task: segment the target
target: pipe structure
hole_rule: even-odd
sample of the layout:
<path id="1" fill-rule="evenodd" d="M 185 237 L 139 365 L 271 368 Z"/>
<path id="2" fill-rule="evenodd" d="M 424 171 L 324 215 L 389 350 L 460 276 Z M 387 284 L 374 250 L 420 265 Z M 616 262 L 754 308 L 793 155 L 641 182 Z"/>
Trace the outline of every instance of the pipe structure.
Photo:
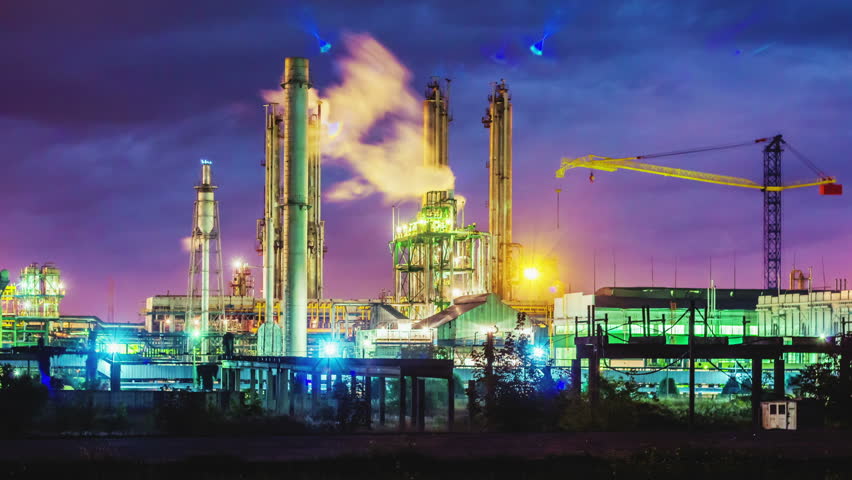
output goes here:
<path id="1" fill-rule="evenodd" d="M 423 106 L 424 144 L 424 166 L 444 167 L 448 166 L 448 124 L 451 120 L 448 109 L 449 105 L 449 80 L 447 80 L 447 88 L 443 90 L 436 78 L 427 84 Z"/>
<path id="2" fill-rule="evenodd" d="M 264 322 L 276 323 L 274 307 L 277 300 L 281 298 L 280 277 L 280 272 L 278 268 L 278 258 L 281 247 L 281 217 L 279 204 L 281 195 L 281 163 L 279 142 L 281 117 L 278 113 L 277 104 L 272 103 L 265 106 L 266 131 L 265 140 L 265 191 L 263 229 L 260 236 L 261 240 L 263 257 L 263 291 L 265 303 Z"/>
<path id="3" fill-rule="evenodd" d="M 321 154 L 320 145 L 322 122 L 322 102 L 318 103 L 316 114 L 310 114 L 308 138 L 308 164 L 309 168 L 308 187 L 309 210 L 308 229 L 308 250 L 309 254 L 308 267 L 308 298 L 313 299 L 323 298 L 323 266 L 326 249 L 324 236 L 325 232 L 325 226 L 321 216 Z"/>
<path id="4" fill-rule="evenodd" d="M 308 196 L 308 92 L 310 88 L 309 60 L 305 58 L 291 58 L 285 58 L 285 66 L 281 86 L 285 90 L 284 130 L 285 160 L 288 167 L 287 184 L 287 244 L 286 267 L 286 317 L 284 341 L 285 345 L 284 354 L 290 356 L 307 356 L 307 274 L 308 254 L 307 241 L 309 201 Z"/>
<path id="5" fill-rule="evenodd" d="M 489 149 L 489 228 L 493 241 L 493 247 L 491 251 L 492 269 L 491 290 L 505 300 L 513 300 L 512 283 L 514 278 L 513 251 L 515 247 L 512 237 L 512 106 L 506 83 L 502 81 L 492 87 L 492 93 L 488 96 L 489 106 L 482 120 L 484 126 L 490 130 Z"/>

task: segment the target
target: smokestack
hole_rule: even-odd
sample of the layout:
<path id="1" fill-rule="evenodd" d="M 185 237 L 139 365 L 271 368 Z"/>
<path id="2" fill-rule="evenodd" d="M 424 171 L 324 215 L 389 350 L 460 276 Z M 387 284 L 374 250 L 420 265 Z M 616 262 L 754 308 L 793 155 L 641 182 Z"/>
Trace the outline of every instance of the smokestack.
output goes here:
<path id="1" fill-rule="evenodd" d="M 493 246 L 491 250 L 493 270 L 491 290 L 505 300 L 513 299 L 512 282 L 514 274 L 512 228 L 512 107 L 507 85 L 502 81 L 493 86 L 492 93 L 488 96 L 489 106 L 482 120 L 484 127 L 490 129 L 488 169 L 489 167 L 489 230 L 492 236 Z"/>
<path id="2" fill-rule="evenodd" d="M 287 182 L 287 233 L 286 284 L 286 317 L 284 341 L 285 345 L 284 354 L 290 356 L 307 356 L 307 276 L 308 254 L 307 241 L 309 200 L 308 195 L 308 92 L 311 86 L 309 72 L 309 60 L 304 58 L 286 58 L 284 73 L 281 85 L 285 92 L 284 129 L 284 140 L 285 162 L 288 167 Z"/>

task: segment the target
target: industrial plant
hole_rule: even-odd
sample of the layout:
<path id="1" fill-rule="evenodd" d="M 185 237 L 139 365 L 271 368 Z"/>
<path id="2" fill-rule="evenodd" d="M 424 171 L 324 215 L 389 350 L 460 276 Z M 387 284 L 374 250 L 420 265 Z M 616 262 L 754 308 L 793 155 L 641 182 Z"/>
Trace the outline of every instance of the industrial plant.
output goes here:
<path id="1" fill-rule="evenodd" d="M 522 263 L 524 250 L 513 231 L 513 100 L 509 83 L 501 79 L 483 89 L 484 124 L 489 137 L 487 157 L 488 225 L 466 224 L 465 200 L 452 189 L 418 192 L 420 207 L 410 218 L 393 209 L 386 275 L 393 288 L 380 298 L 328 298 L 324 284 L 326 244 L 322 181 L 323 147 L 327 127 L 322 100 L 311 94 L 313 83 L 309 59 L 286 57 L 280 87 L 284 102 L 265 104 L 264 183 L 256 234 L 258 258 L 222 262 L 222 243 L 228 241 L 228 232 L 222 231 L 216 191 L 228 189 L 227 178 L 216 178 L 216 162 L 201 158 L 198 184 L 185 186 L 187 216 L 193 202 L 186 293 L 152 292 L 144 301 L 141 323 L 116 323 L 89 316 L 63 316 L 61 303 L 66 294 L 60 265 L 34 263 L 20 268 L 13 279 L 7 270 L 0 277 L 2 362 L 34 372 L 41 349 L 52 348 L 46 374 L 85 378 L 111 391 L 177 388 L 198 391 L 257 391 L 270 411 L 305 416 L 327 401 L 337 380 L 377 405 L 374 418 L 382 425 L 389 410 L 383 392 L 388 378 L 400 383 L 399 423 L 424 427 L 424 392 L 438 381 L 448 396 L 447 425 L 452 428 L 457 391 L 453 379 L 470 380 L 478 352 L 521 335 L 529 339 L 534 359 L 562 385 L 596 396 L 601 377 L 630 378 L 640 374 L 643 391 L 652 392 L 668 378 L 694 395 L 717 396 L 731 377 L 762 375 L 764 366 L 773 372 L 774 392 L 784 397 L 790 375 L 826 354 L 845 352 L 850 347 L 840 340 L 851 331 L 852 292 L 840 278 L 832 288 L 816 288 L 808 271 L 781 272 L 781 192 L 791 188 L 818 187 L 822 195 L 841 194 L 836 178 L 818 172 L 818 179 L 784 184 L 781 178 L 782 151 L 796 152 L 781 135 L 744 143 L 622 158 L 591 156 L 552 162 L 557 178 L 576 167 L 604 171 L 628 170 L 762 191 L 764 206 L 765 283 L 762 289 L 721 289 L 711 282 L 702 288 L 603 286 L 587 293 L 553 289 L 546 298 L 535 298 L 519 286 L 543 274 L 536 265 Z M 653 158 L 740 147 L 762 146 L 763 182 L 647 164 Z M 448 150 L 452 122 L 449 80 L 434 78 L 427 81 L 423 102 L 423 166 L 438 169 L 452 165 Z"/>

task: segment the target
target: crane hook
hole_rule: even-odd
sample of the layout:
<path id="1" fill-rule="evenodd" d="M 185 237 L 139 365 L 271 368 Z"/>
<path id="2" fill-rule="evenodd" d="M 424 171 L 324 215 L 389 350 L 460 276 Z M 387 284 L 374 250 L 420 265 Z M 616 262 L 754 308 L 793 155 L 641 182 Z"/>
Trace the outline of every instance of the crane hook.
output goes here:
<path id="1" fill-rule="evenodd" d="M 593 172 L 591 172 L 589 176 L 589 179 L 590 183 L 594 183 L 595 177 Z"/>

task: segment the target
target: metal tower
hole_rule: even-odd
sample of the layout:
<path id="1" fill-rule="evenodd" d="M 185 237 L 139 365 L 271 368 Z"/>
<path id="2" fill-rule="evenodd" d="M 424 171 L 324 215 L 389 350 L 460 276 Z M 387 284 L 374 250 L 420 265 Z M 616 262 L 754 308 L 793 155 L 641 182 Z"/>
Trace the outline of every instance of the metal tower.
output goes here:
<path id="1" fill-rule="evenodd" d="M 188 281 L 186 327 L 195 338 L 200 338 L 201 354 L 207 354 L 209 347 L 206 336 L 212 331 L 217 330 L 224 310 L 221 301 L 224 286 L 221 253 L 221 241 L 219 233 L 219 214 L 218 203 L 213 196 L 216 186 L 212 184 L 211 161 L 201 159 L 202 173 L 201 183 L 195 187 L 197 194 L 193 212 L 193 228 L 191 237 L 189 275 Z M 210 280 L 210 271 L 211 241 L 215 250 L 216 262 L 214 273 L 216 277 L 216 288 L 211 293 Z M 195 297 L 200 297 L 199 318 L 195 318 Z M 220 302 L 211 309 L 210 302 L 211 295 Z M 213 324 L 211 329 L 211 316 Z"/>
<path id="2" fill-rule="evenodd" d="M 518 247 L 512 240 L 512 106 L 506 83 L 502 81 L 492 86 L 492 93 L 488 96 L 489 106 L 482 120 L 483 125 L 490 130 L 489 151 L 489 159 L 487 165 L 489 169 L 489 229 L 493 242 L 491 253 L 492 273 L 491 290 L 505 300 L 513 299 L 512 285 L 516 278 L 515 258 Z"/>
<path id="3" fill-rule="evenodd" d="M 782 221 L 781 190 L 764 188 L 764 256 L 765 288 L 777 290 L 778 286 L 781 264 L 781 227 Z M 781 176 L 781 164 L 782 144 L 785 143 L 781 135 L 776 135 L 764 149 L 764 187 L 782 187 Z"/>

